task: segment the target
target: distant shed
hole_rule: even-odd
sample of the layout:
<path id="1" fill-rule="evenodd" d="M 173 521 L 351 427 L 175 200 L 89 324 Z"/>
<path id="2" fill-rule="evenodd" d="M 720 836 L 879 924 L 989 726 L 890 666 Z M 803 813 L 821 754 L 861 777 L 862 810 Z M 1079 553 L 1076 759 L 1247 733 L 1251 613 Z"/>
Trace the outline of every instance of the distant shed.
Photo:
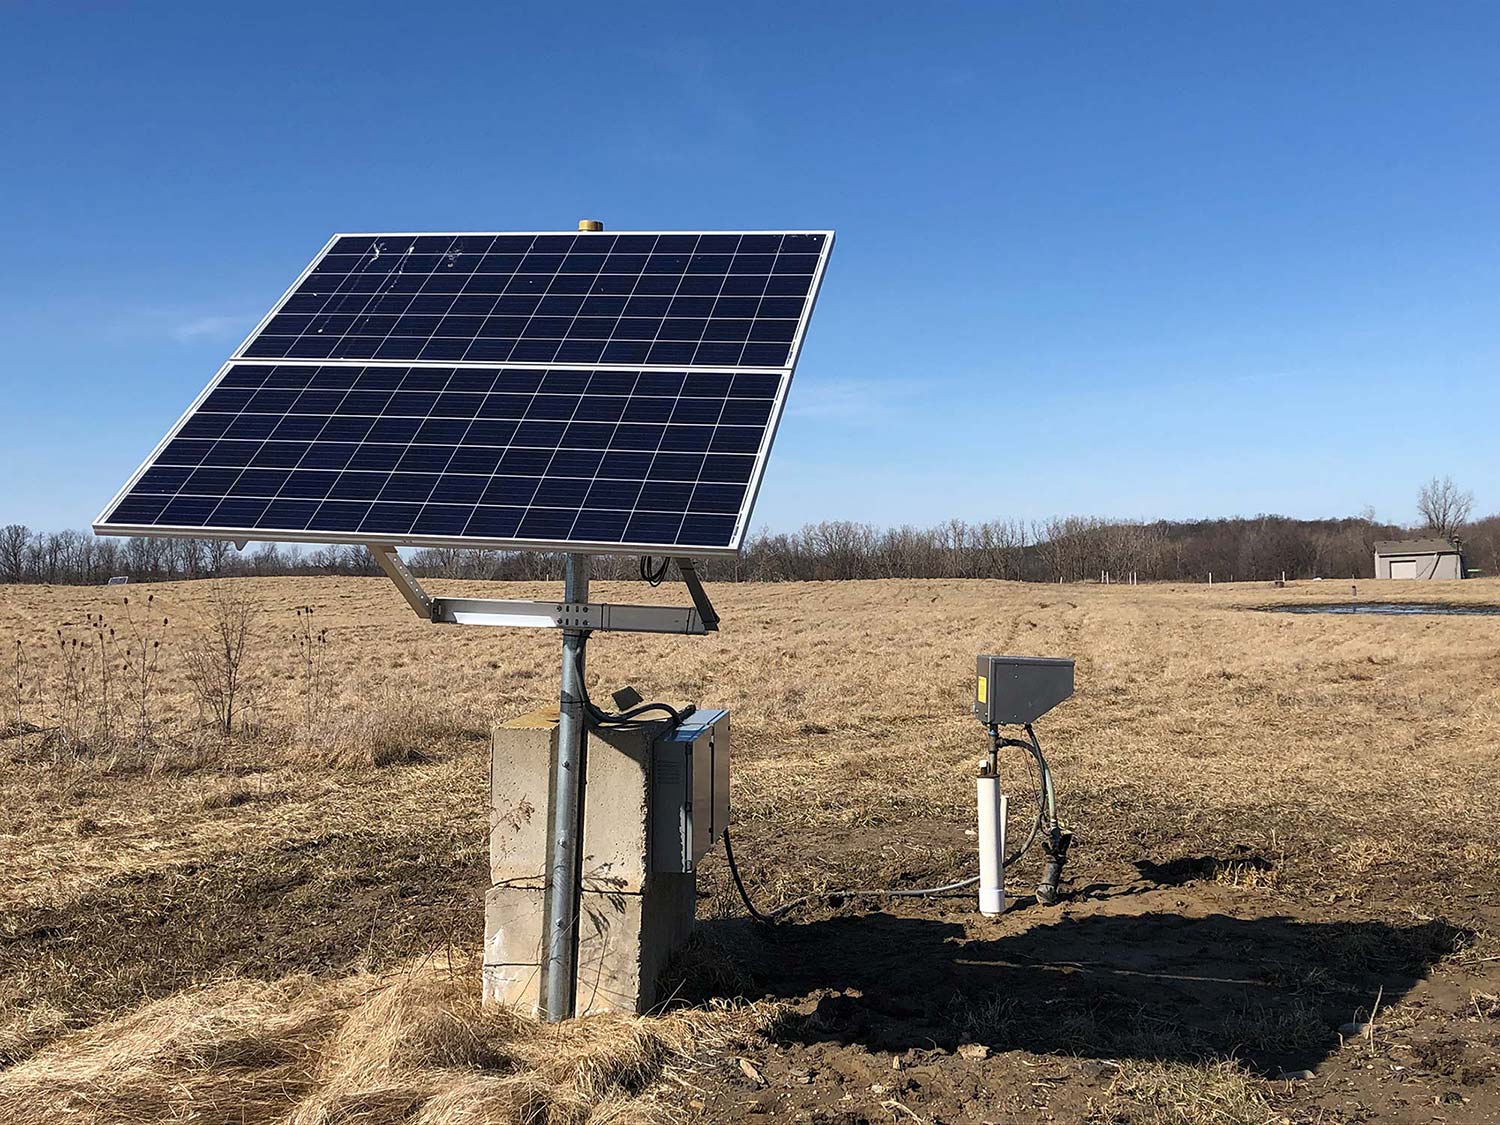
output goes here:
<path id="1" fill-rule="evenodd" d="M 1460 579 L 1466 575 L 1461 549 L 1458 543 L 1440 538 L 1374 542 L 1375 579 L 1416 579 L 1437 580 Z"/>

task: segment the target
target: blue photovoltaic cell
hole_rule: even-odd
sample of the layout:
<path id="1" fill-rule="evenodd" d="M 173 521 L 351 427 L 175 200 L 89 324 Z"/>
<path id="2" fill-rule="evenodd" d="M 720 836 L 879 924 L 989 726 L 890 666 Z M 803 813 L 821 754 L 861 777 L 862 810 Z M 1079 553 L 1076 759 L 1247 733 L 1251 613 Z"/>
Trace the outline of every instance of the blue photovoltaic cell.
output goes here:
<path id="1" fill-rule="evenodd" d="M 764 234 L 580 234 L 510 235 L 347 236 L 336 240 L 239 355 L 246 358 L 350 359 L 749 367 L 786 367 L 797 331 L 806 313 L 827 237 L 820 233 Z"/>
<path id="2" fill-rule="evenodd" d="M 727 553 L 741 540 L 831 237 L 823 233 L 370 235 L 336 237 L 95 524 L 101 534 L 198 534 L 245 538 L 638 550 L 658 548 Z"/>
<path id="3" fill-rule="evenodd" d="M 186 419 L 102 524 L 298 532 L 370 533 L 374 537 L 443 537 L 644 543 L 724 547 L 730 544 L 784 377 L 782 373 L 235 363 Z"/>

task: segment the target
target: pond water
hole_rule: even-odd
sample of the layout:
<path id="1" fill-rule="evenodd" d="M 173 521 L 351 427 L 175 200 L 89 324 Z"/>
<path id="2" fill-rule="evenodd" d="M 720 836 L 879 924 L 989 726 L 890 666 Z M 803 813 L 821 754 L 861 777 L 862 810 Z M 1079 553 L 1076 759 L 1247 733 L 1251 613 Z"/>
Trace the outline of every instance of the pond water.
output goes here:
<path id="1" fill-rule="evenodd" d="M 1500 606 L 1479 604 L 1347 602 L 1326 604 L 1283 605 L 1266 607 L 1271 611 L 1303 614 L 1378 615 L 1413 616 L 1420 615 L 1488 616 L 1500 616 Z"/>

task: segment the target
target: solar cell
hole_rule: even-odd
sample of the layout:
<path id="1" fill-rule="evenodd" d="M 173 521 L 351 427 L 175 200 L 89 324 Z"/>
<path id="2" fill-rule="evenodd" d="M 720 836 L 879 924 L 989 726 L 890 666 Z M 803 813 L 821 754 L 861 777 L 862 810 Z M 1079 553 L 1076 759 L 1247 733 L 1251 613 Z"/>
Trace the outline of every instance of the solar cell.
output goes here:
<path id="1" fill-rule="evenodd" d="M 94 524 L 98 533 L 202 535 L 242 538 L 724 554 L 739 548 L 832 237 L 828 233 L 588 234 L 348 235 L 334 238 Z"/>
<path id="2" fill-rule="evenodd" d="M 343 236 L 330 244 L 236 356 L 244 358 L 355 359 L 641 365 L 786 366 L 809 303 L 829 236 L 823 233 L 755 234 L 649 234 L 582 232 L 575 234 L 499 235 Z"/>

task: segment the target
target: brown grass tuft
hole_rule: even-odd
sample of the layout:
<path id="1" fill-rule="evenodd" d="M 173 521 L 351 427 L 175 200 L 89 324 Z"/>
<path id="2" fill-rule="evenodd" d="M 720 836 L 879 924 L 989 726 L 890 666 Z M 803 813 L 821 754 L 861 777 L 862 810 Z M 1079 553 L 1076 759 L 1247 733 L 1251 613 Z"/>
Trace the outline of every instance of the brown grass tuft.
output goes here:
<path id="1" fill-rule="evenodd" d="M 355 982 L 329 986 L 300 975 L 274 983 L 233 981 L 187 992 L 150 1004 L 131 1015 L 67 1037 L 0 1075 L 0 1119 L 24 1125 L 78 1120 L 81 1113 L 98 1125 L 168 1119 L 197 1122 L 270 1122 L 282 1120 L 289 1100 L 310 1089 L 317 1052 L 355 993 Z"/>
<path id="2" fill-rule="evenodd" d="M 1115 1099 L 1113 1120 L 1126 1125 L 1263 1125 L 1284 1120 L 1271 1106 L 1261 1085 L 1240 1066 L 1228 1060 L 1202 1064 L 1149 1062 L 1124 1060 L 1109 1090 Z"/>
<path id="3" fill-rule="evenodd" d="M 386 978 L 366 974 L 331 982 L 300 975 L 269 983 L 231 981 L 180 993 L 118 1020 L 64 1038 L 0 1075 L 0 1120 L 26 1125 L 77 1121 L 81 1112 L 98 1125 L 155 1120 L 244 1125 L 385 1125 L 463 1122 L 580 1125 L 649 1117 L 654 1110 L 641 1097 L 673 1064 L 688 1064 L 698 1052 L 753 1038 L 766 1024 L 769 1009 L 723 1008 L 648 1019 L 602 1016 L 549 1027 L 505 1009 L 480 1006 L 477 966 L 451 967 L 432 963 Z"/>
<path id="4" fill-rule="evenodd" d="M 44 1001 L 34 1006 L 11 1007 L 3 1004 L 7 1010 L 0 1017 L 0 1068 L 12 1063 L 28 1057 L 39 1048 L 57 1037 L 69 1022 L 68 1013 L 50 1002 Z"/>

